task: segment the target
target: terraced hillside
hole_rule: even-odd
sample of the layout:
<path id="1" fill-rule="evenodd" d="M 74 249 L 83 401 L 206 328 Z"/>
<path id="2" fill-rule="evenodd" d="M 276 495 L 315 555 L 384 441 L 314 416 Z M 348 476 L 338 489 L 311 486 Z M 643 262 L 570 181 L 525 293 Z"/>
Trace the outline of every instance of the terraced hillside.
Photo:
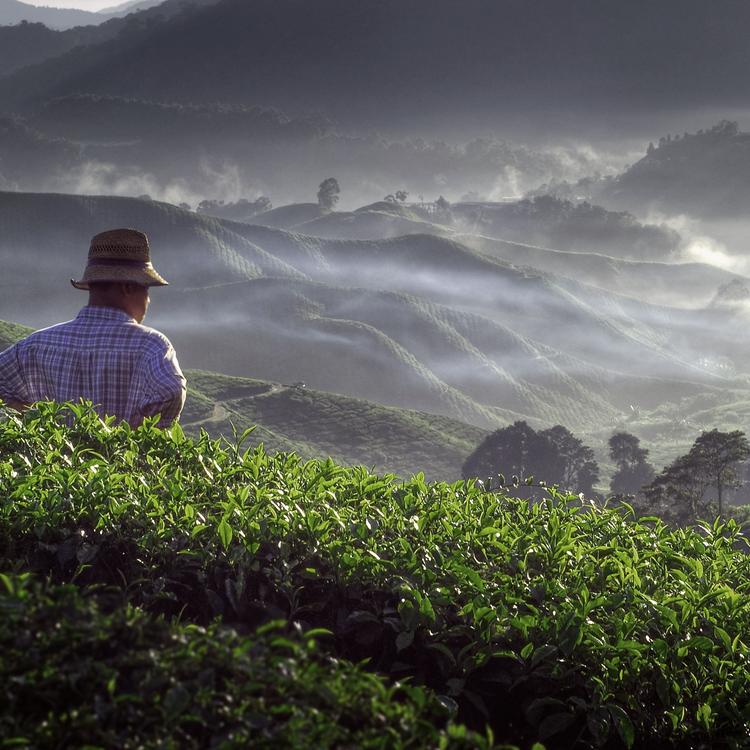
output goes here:
<path id="1" fill-rule="evenodd" d="M 607 255 L 608 241 L 603 237 L 597 250 L 578 248 L 561 249 L 553 244 L 540 245 L 530 241 L 512 241 L 503 236 L 502 223 L 494 227 L 496 234 L 488 235 L 484 226 L 472 223 L 466 216 L 466 204 L 458 205 L 463 213 L 452 210 L 443 216 L 429 215 L 425 210 L 387 202 L 381 202 L 349 212 L 339 211 L 321 215 L 315 204 L 300 204 L 280 207 L 254 217 L 253 223 L 319 238 L 347 240 L 380 240 L 422 234 L 448 238 L 485 256 L 519 267 L 529 267 L 559 279 L 576 280 L 619 295 L 633 296 L 650 304 L 683 306 L 688 299 L 693 306 L 705 305 L 714 297 L 719 287 L 735 279 L 747 283 L 747 279 L 739 274 L 705 263 L 657 259 L 647 260 Z M 576 244 L 568 236 L 567 245 Z M 315 217 L 307 220 L 308 211 Z"/>
<path id="2" fill-rule="evenodd" d="M 435 415 L 383 406 L 357 399 L 308 389 L 302 384 L 283 384 L 227 376 L 199 371 L 188 371 L 189 396 L 181 422 L 188 433 L 195 434 L 202 428 L 215 436 L 232 434 L 232 425 L 240 431 L 257 424 L 249 444 L 262 442 L 268 450 L 293 451 L 306 458 L 331 458 L 345 465 L 361 465 L 407 477 L 422 472 L 430 478 L 452 482 L 461 477 L 461 464 L 487 433 L 475 427 Z"/>
<path id="3" fill-rule="evenodd" d="M 643 411 L 680 405 L 690 398 L 697 405 L 717 392 L 743 393 L 747 387 L 739 375 L 749 362 L 735 343 L 745 323 L 729 309 L 688 310 L 652 305 L 572 279 L 512 264 L 445 237 L 423 234 L 376 240 L 326 239 L 275 228 L 220 220 L 152 201 L 116 198 L 2 193 L 0 197 L 0 258 L 8 271 L 1 282 L 0 317 L 39 327 L 74 315 L 84 298 L 64 281 L 81 273 L 90 235 L 112 226 L 139 226 L 150 235 L 156 265 L 173 285 L 154 292 L 149 320 L 174 340 L 185 367 L 283 383 L 303 381 L 314 390 L 340 393 L 372 402 L 438 414 L 488 430 L 522 418 L 537 426 L 563 424 L 572 430 L 602 433 L 630 419 L 633 404 Z"/>
<path id="4" fill-rule="evenodd" d="M 480 252 L 518 266 L 530 266 L 550 274 L 577 280 L 617 294 L 633 296 L 655 305 L 683 305 L 686 299 L 696 306 L 707 304 L 714 296 L 719 287 L 736 279 L 746 282 L 742 276 L 706 263 L 643 261 L 613 258 L 603 253 L 565 251 L 476 235 L 458 234 L 454 239 Z"/>

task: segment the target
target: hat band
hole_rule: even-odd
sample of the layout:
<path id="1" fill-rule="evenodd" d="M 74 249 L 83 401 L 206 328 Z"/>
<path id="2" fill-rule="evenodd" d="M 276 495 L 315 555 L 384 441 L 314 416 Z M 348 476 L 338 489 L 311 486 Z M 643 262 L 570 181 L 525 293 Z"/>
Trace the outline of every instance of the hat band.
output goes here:
<path id="1" fill-rule="evenodd" d="M 119 266 L 143 269 L 149 269 L 153 267 L 150 261 L 143 261 L 124 259 L 93 258 L 88 260 L 87 266 Z"/>

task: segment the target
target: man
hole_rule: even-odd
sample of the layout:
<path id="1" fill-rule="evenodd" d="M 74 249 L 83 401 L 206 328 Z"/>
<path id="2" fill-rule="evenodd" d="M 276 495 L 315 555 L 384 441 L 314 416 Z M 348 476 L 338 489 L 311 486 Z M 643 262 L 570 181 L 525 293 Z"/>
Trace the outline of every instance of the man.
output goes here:
<path id="1" fill-rule="evenodd" d="M 70 280 L 74 287 L 89 292 L 89 301 L 74 320 L 38 331 L 0 353 L 0 398 L 16 409 L 26 408 L 30 403 L 41 400 L 61 402 L 85 399 L 93 402 L 100 415 L 112 415 L 136 428 L 147 417 L 160 415 L 160 426 L 168 426 L 178 418 L 184 404 L 186 383 L 171 343 L 158 331 L 141 325 L 149 304 L 149 287 L 168 285 L 151 265 L 148 239 L 144 233 L 130 229 L 118 229 L 97 234 L 91 241 L 86 269 L 80 281 Z"/>

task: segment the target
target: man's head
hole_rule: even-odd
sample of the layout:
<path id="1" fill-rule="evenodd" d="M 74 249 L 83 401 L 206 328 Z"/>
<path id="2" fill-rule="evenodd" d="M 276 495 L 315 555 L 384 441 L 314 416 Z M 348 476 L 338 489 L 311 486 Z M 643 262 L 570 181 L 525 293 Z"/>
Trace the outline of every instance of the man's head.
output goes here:
<path id="1" fill-rule="evenodd" d="M 120 309 L 127 313 L 139 323 L 144 320 L 150 301 L 148 286 L 131 282 L 89 282 L 89 305 L 112 307 Z"/>
<path id="2" fill-rule="evenodd" d="M 153 267 L 150 260 L 150 249 L 147 236 L 138 230 L 130 229 L 117 229 L 103 232 L 94 236 L 91 241 L 86 269 L 80 281 L 70 280 L 75 288 L 90 291 L 90 304 L 111 306 L 123 309 L 140 322 L 145 315 L 149 301 L 148 288 L 152 286 L 164 286 L 168 283 Z"/>

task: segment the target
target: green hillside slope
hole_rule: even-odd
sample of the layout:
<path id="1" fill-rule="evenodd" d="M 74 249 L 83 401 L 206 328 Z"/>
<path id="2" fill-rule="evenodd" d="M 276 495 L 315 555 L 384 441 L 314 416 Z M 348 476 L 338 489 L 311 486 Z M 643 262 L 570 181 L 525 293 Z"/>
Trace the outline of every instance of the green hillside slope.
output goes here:
<path id="1" fill-rule="evenodd" d="M 331 457 L 344 465 L 362 465 L 408 477 L 422 471 L 430 478 L 451 481 L 461 477 L 461 464 L 487 433 L 482 430 L 448 418 L 416 411 L 382 406 L 361 400 L 314 390 L 299 384 L 286 385 L 198 371 L 188 371 L 189 396 L 181 422 L 190 434 L 203 428 L 213 435 L 231 435 L 230 421 L 240 431 L 252 425 L 259 425 L 250 439 L 251 443 L 263 442 L 268 450 L 293 450 L 304 457 L 315 458 Z"/>
<path id="2" fill-rule="evenodd" d="M 31 333 L 33 329 L 28 327 L 5 321 L 0 321 L 0 350 L 4 349 L 24 337 Z"/>

